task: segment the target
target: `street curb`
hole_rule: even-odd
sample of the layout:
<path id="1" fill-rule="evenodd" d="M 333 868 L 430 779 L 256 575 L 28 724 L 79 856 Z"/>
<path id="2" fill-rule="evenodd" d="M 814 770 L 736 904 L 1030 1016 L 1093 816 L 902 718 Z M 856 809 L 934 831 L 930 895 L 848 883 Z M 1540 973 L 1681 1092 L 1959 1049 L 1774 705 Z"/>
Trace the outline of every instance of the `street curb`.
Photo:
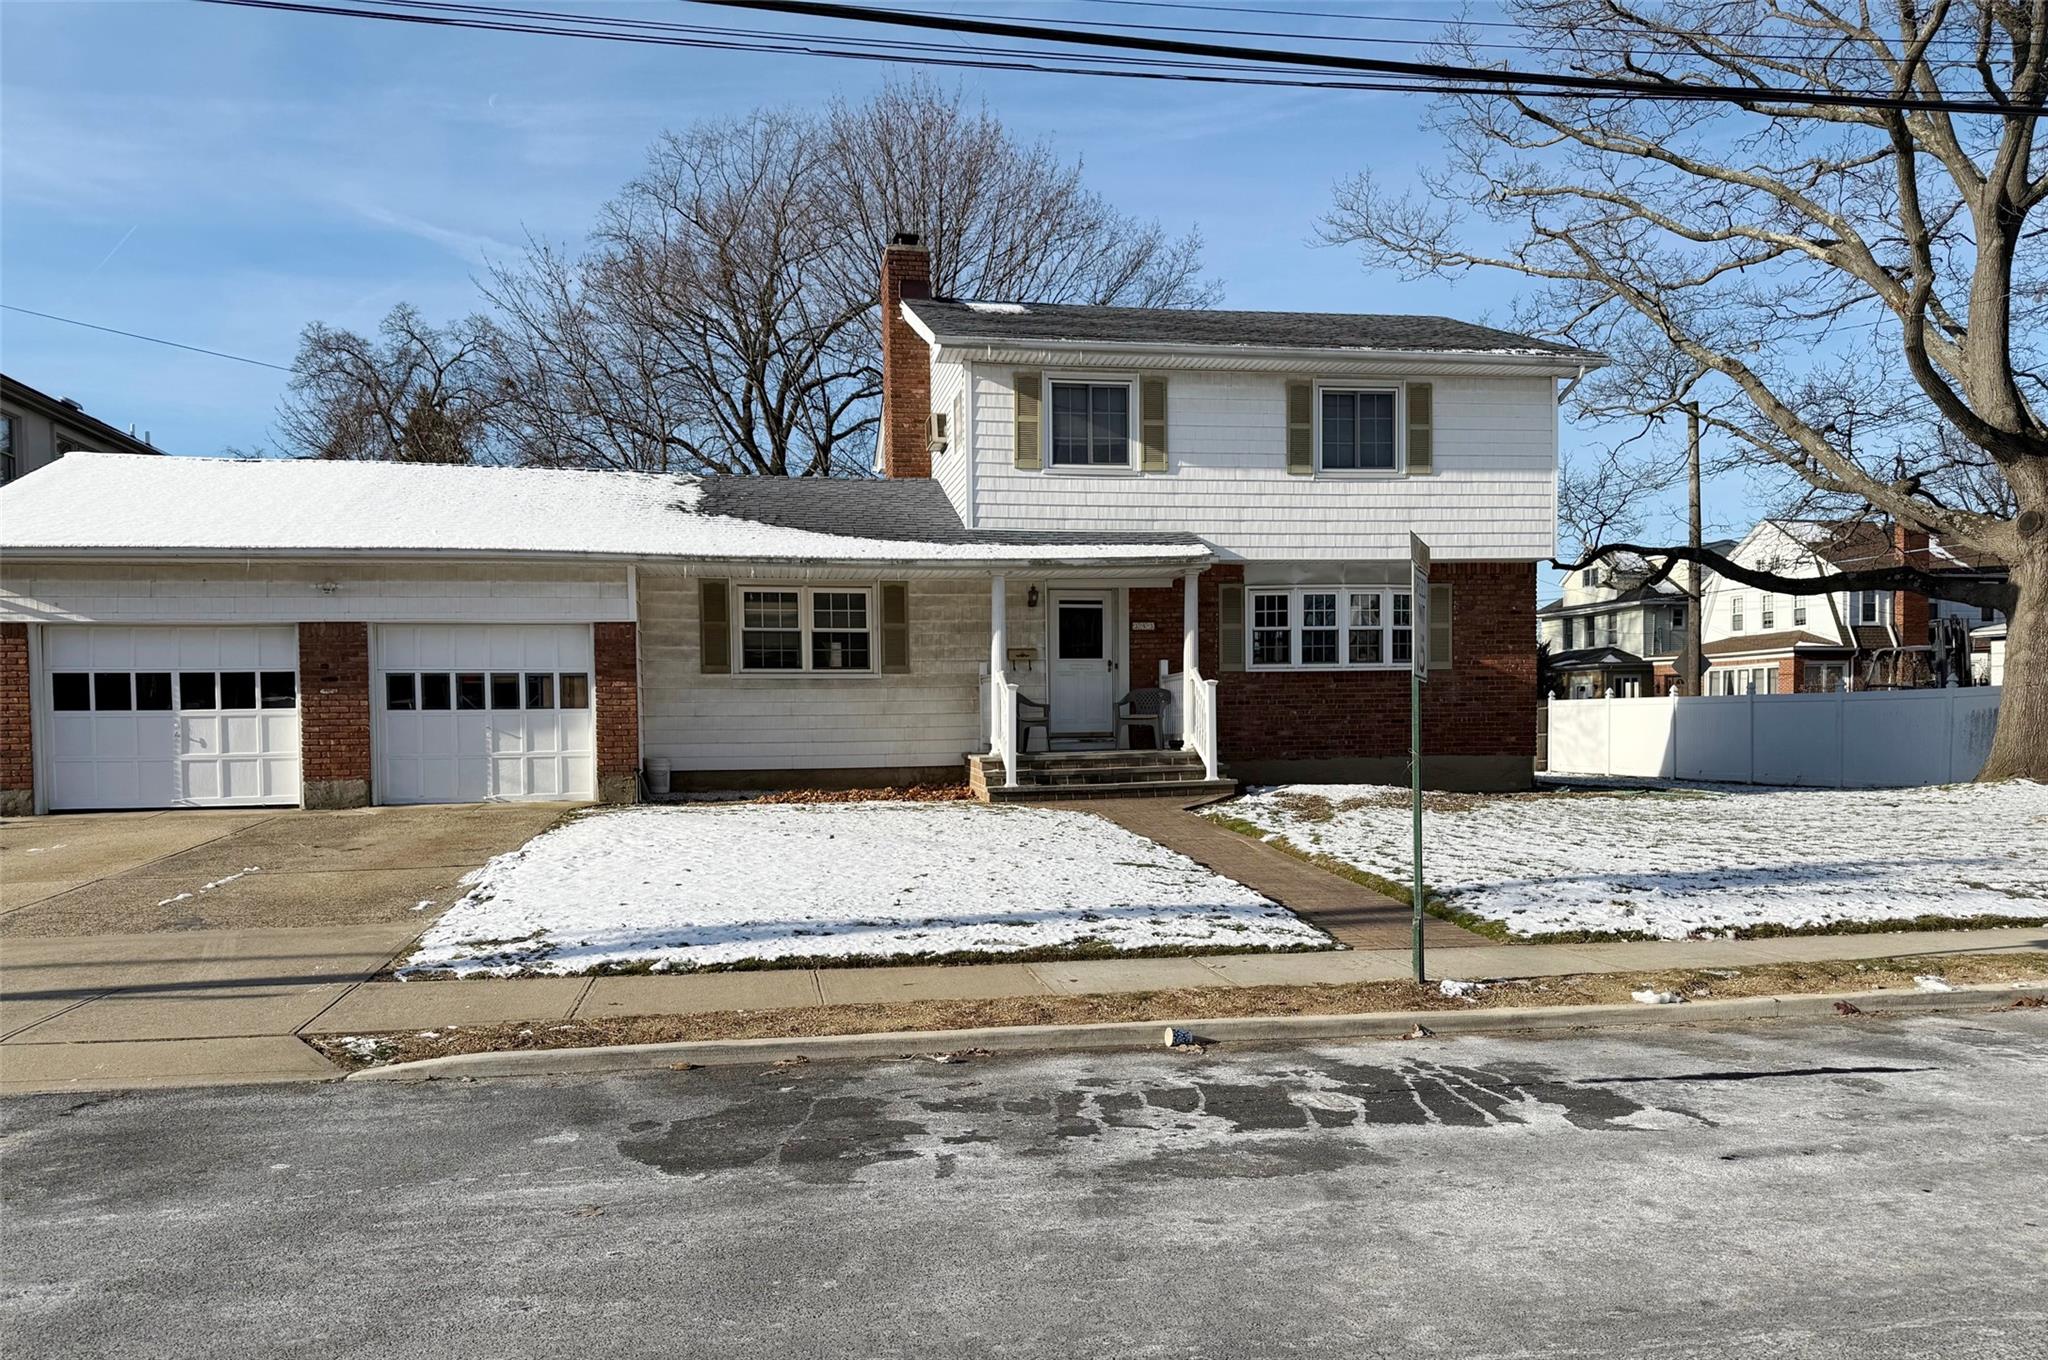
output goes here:
<path id="1" fill-rule="evenodd" d="M 799 1059 L 822 1061 L 941 1053 L 977 1048 L 995 1052 L 1056 1052 L 1161 1047 L 1166 1023 L 1145 1021 L 735 1040 L 718 1040 L 452 1055 L 360 1070 L 345 1077 L 349 1081 L 413 1081 L 438 1079 L 619 1073 L 691 1066 L 745 1065 Z M 1941 992 L 1898 989 L 1865 992 L 1742 998 L 1671 1005 L 1615 1004 L 1308 1016 L 1244 1017 L 1182 1022 L 1206 1042 L 1396 1039 L 1422 1024 L 1438 1037 L 1548 1032 L 1598 1028 L 1703 1024 L 1717 1021 L 1830 1017 L 1840 1001 L 1874 1012 L 1928 1012 L 1981 1008 L 2048 993 L 2048 982 L 2023 985 L 1964 986 Z"/>

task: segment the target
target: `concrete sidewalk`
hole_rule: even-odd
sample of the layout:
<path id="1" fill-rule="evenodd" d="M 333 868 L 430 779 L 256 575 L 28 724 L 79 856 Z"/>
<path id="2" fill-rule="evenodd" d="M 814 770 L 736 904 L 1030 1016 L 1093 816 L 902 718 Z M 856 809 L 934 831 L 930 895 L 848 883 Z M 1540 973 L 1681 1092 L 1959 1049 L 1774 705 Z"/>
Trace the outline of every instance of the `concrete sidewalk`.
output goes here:
<path id="1" fill-rule="evenodd" d="M 696 975 L 415 982 L 370 981 L 409 947 L 415 926 L 370 925 L 324 929 L 192 932 L 7 943 L 0 971 L 0 1093 L 316 1079 L 338 1074 L 297 1036 L 438 1028 L 442 1026 L 891 1002 L 1388 980 L 1410 975 L 1406 949 L 986 965 L 770 970 Z M 2009 929 L 1790 937 L 1766 940 L 1574 945 L 1467 945 L 1432 956 L 1431 975 L 1478 979 L 2048 948 L 2048 929 Z"/>

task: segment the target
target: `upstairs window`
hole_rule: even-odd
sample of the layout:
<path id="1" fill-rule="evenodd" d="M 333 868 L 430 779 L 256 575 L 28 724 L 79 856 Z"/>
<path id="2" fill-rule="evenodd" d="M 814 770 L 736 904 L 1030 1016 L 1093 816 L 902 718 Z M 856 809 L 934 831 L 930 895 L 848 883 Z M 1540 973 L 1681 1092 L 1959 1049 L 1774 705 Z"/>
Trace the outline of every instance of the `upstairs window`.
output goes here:
<path id="1" fill-rule="evenodd" d="M 1075 468 L 1129 468 L 1131 464 L 1130 432 L 1131 414 L 1131 386 L 1127 383 L 1087 383 L 1054 381 L 1051 385 L 1050 453 L 1052 466 Z"/>
<path id="2" fill-rule="evenodd" d="M 1807 623 L 1807 604 L 1805 596 L 1794 596 L 1792 603 L 1792 622 L 1797 627 L 1804 627 Z"/>
<path id="3" fill-rule="evenodd" d="M 1360 471 L 1393 471 L 1397 469 L 1397 393 L 1391 389 L 1359 389 L 1323 388 L 1320 395 L 1320 433 L 1318 445 L 1321 470 L 1337 472 Z"/>
<path id="4" fill-rule="evenodd" d="M 1775 598 L 1773 594 L 1766 593 L 1761 596 L 1760 605 L 1760 626 L 1765 630 L 1770 630 L 1774 627 L 1775 619 Z"/>
<path id="5" fill-rule="evenodd" d="M 1856 599 L 1856 618 L 1859 625 L 1872 626 L 1878 625 L 1882 622 L 1881 609 L 1882 592 L 1874 591 L 1857 592 Z"/>
<path id="6" fill-rule="evenodd" d="M 1730 608 L 1730 627 L 1733 632 L 1741 632 L 1745 629 L 1744 606 L 1744 599 L 1742 594 L 1738 592 L 1731 595 Z"/>

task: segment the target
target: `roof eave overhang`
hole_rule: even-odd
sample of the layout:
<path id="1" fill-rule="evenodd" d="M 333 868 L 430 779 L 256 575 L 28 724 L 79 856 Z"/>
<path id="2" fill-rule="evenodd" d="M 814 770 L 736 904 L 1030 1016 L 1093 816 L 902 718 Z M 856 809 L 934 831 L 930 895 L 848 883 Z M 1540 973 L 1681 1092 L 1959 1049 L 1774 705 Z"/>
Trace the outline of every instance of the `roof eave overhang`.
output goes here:
<path id="1" fill-rule="evenodd" d="M 1279 372 L 1376 370 L 1428 373 L 1568 377 L 1607 366 L 1607 357 L 1590 353 L 1503 353 L 1460 351 L 1218 345 L 1183 343 L 1045 340 L 1019 341 L 983 337 L 935 335 L 919 326 L 944 357 L 963 361 L 1051 366 L 1097 355 L 1133 366 L 1169 370 Z"/>
<path id="2" fill-rule="evenodd" d="M 1207 548 L 1192 544 L 1182 549 L 1143 554 L 1097 556 L 1054 545 L 1045 552 L 995 558 L 800 555 L 640 554 L 504 549 L 294 548 L 6 548 L 7 566 L 20 567 L 46 562 L 160 563 L 164 561 L 238 563 L 260 560 L 349 563 L 443 561 L 581 562 L 686 568 L 709 565 L 741 565 L 764 568 L 831 568 L 923 571 L 981 575 L 1000 571 L 1093 570 L 1181 571 L 1207 566 L 1217 559 Z"/>

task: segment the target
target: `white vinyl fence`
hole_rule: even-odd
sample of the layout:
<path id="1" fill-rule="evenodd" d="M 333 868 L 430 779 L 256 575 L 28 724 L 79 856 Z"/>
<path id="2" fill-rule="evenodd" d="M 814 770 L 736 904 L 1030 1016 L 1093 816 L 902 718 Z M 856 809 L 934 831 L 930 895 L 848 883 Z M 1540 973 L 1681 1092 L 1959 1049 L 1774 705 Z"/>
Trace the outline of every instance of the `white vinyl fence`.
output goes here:
<path id="1" fill-rule="evenodd" d="M 1968 781 L 1983 766 L 1995 731 L 2000 691 L 1996 686 L 1953 689 L 1548 701 L 1548 769 L 1550 773 L 1671 778 L 1702 781 L 1841 788 L 1914 786 Z"/>

